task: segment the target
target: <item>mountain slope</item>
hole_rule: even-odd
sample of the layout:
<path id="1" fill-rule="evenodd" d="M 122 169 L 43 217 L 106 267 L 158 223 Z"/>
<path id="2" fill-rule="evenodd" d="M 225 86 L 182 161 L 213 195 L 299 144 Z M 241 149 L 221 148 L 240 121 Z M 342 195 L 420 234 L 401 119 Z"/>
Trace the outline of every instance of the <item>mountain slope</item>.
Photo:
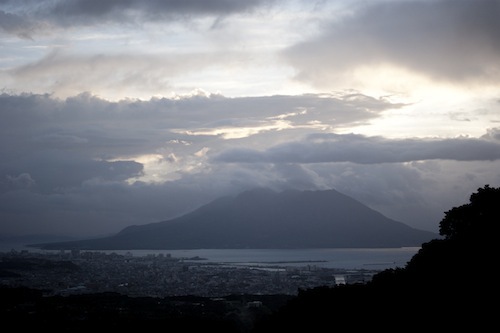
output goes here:
<path id="1" fill-rule="evenodd" d="M 390 219 L 357 201 L 334 190 L 318 191 L 300 191 L 290 190 L 278 193 L 267 189 L 257 189 L 241 193 L 234 197 L 225 197 L 214 201 L 188 214 L 167 221 L 138 226 L 127 227 L 114 236 L 99 239 L 45 244 L 39 246 L 45 249 L 77 248 L 102 250 L 107 249 L 168 249 L 223 248 L 312 248 L 359 247 L 388 247 L 419 246 L 423 243 L 437 237 L 437 234 L 412 228 L 402 223 Z"/>

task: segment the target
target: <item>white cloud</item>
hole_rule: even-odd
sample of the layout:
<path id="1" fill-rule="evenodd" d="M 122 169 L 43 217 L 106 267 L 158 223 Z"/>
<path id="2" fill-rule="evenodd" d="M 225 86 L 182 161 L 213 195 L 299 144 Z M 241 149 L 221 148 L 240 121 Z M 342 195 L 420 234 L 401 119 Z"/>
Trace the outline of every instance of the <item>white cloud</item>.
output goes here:
<path id="1" fill-rule="evenodd" d="M 342 82 L 358 68 L 365 66 L 375 67 L 396 66 L 433 79 L 458 83 L 477 81 L 498 84 L 500 56 L 500 24 L 498 18 L 500 2 L 493 0 L 478 1 L 458 0 L 422 1 L 412 1 L 378 1 L 370 2 L 342 20 L 336 20 L 315 39 L 304 41 L 288 49 L 283 55 L 298 71 L 298 78 L 322 86 L 338 79 Z M 385 77 L 380 80 L 391 80 L 391 77 Z"/>
<path id="2" fill-rule="evenodd" d="M 246 56 L 242 54 L 238 55 L 226 53 L 155 54 L 142 53 L 130 54 L 108 54 L 76 55 L 57 49 L 35 62 L 23 65 L 0 73 L 10 84 L 10 89 L 38 92 L 54 92 L 53 95 L 64 98 L 73 96 L 85 91 L 93 91 L 114 99 L 120 99 L 124 96 L 143 97 L 147 99 L 156 94 L 167 95 L 174 89 L 172 81 L 176 80 L 180 77 L 195 72 L 199 75 L 203 71 L 230 65 L 232 61 L 242 61 Z M 192 90 L 197 87 L 187 87 Z"/>

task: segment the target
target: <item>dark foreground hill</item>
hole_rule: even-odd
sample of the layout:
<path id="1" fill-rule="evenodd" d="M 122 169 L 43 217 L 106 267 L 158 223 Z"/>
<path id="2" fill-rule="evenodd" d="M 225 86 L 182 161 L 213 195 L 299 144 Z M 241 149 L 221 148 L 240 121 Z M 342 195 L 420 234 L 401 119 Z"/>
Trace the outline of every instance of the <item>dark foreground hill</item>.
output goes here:
<path id="1" fill-rule="evenodd" d="M 492 188 L 487 185 L 471 195 L 469 203 L 446 212 L 445 218 L 440 222 L 440 233 L 445 239 L 435 239 L 425 243 L 404 268 L 388 269 L 374 276 L 372 280 L 366 284 L 358 284 L 329 287 L 322 287 L 301 291 L 298 296 L 289 302 L 276 313 L 258 325 L 257 332 L 302 331 L 318 332 L 327 327 L 333 330 L 348 329 L 356 331 L 407 332 L 441 331 L 446 332 L 458 331 L 477 332 L 486 332 L 498 326 L 498 306 L 499 285 L 494 273 L 500 253 L 498 246 L 498 228 L 500 221 L 500 188 Z"/>
<path id="2" fill-rule="evenodd" d="M 286 248 L 350 248 L 419 246 L 423 243 L 437 237 L 434 233 L 412 228 L 400 222 L 395 221 L 353 199 L 334 190 L 318 191 L 300 191 L 290 190 L 278 193 L 267 189 L 257 189 L 241 193 L 234 197 L 225 197 L 214 201 L 188 214 L 168 221 L 126 228 L 114 236 L 99 239 L 43 244 L 37 246 L 47 249 L 69 249 L 74 248 L 92 250 L 167 249 L 189 249 Z"/>

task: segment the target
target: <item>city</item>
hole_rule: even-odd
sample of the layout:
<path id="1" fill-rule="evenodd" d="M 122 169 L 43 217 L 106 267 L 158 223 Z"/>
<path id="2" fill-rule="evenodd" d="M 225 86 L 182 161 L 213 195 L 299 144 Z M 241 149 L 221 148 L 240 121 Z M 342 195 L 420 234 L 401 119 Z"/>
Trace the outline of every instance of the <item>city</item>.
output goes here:
<path id="1" fill-rule="evenodd" d="M 12 250 L 0 254 L 0 285 L 11 287 L 26 287 L 41 290 L 48 296 L 112 292 L 134 297 L 155 297 L 186 296 L 219 297 L 234 294 L 270 295 L 274 294 L 295 295 L 301 290 L 322 286 L 334 286 L 340 284 L 366 283 L 378 270 L 352 270 L 318 267 L 313 263 L 300 266 L 272 265 L 241 265 L 218 263 L 205 263 L 203 258 L 175 258 L 168 254 L 151 254 L 144 256 L 134 256 L 130 253 L 121 254 L 92 251 L 64 251 L 45 253 Z"/>

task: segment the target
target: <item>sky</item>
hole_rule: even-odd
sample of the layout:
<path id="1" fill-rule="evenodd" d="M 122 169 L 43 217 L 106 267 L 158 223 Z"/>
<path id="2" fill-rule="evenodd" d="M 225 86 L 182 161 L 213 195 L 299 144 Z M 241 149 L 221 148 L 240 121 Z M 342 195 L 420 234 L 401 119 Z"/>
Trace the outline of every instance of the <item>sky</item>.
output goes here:
<path id="1" fill-rule="evenodd" d="M 190 211 L 217 198 L 255 188 L 314 190 L 337 189 L 391 218 L 419 229 L 439 232 L 439 223 L 449 209 L 467 203 L 471 194 L 484 185 L 500 187 L 500 1 L 492 0 L 297 0 L 293 1 L 267 0 L 150 0 L 0 0 L 0 236 L 47 235 L 94 237 L 116 233 L 125 227 L 167 220 Z"/>

